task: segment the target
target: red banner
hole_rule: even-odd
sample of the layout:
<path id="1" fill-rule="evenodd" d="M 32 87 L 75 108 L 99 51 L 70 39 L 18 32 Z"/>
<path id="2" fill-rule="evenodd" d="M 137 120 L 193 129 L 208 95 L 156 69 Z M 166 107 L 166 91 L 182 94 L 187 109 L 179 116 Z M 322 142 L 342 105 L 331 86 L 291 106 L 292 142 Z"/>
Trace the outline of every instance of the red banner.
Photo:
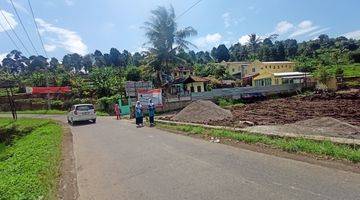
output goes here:
<path id="1" fill-rule="evenodd" d="M 26 93 L 35 94 L 44 94 L 51 93 L 49 94 L 64 93 L 70 93 L 71 91 L 70 87 L 66 86 L 64 87 L 27 87 L 26 89 Z"/>

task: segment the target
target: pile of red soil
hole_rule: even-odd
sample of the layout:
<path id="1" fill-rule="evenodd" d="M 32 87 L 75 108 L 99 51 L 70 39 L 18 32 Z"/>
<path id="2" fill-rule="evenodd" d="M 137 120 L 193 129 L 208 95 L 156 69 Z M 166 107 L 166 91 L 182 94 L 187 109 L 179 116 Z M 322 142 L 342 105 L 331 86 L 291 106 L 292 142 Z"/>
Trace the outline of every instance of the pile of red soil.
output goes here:
<path id="1" fill-rule="evenodd" d="M 239 127 L 243 126 L 242 121 L 248 121 L 252 122 L 256 125 L 286 124 L 317 117 L 332 117 L 351 124 L 353 125 L 360 126 L 360 95 L 358 92 L 351 94 L 318 94 L 302 97 L 294 97 L 278 99 L 273 99 L 249 104 L 239 107 L 235 107 L 231 110 L 234 117 L 230 120 L 224 120 L 211 123 L 217 125 L 222 125 Z"/>
<path id="2" fill-rule="evenodd" d="M 204 123 L 215 122 L 221 120 L 230 119 L 233 117 L 231 111 L 222 108 L 210 101 L 207 101 L 199 100 L 190 104 L 177 114 L 171 118 L 173 119 L 171 120 L 184 122 L 199 123 Z"/>

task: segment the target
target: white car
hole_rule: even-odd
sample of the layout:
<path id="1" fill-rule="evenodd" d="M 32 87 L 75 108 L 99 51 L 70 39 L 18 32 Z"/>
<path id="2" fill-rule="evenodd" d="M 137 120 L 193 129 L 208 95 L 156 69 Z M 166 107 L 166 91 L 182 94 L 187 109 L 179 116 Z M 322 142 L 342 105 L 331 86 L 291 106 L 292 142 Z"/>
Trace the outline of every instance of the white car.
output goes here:
<path id="1" fill-rule="evenodd" d="M 95 110 L 94 105 L 90 104 L 76 104 L 78 105 L 73 105 L 67 116 L 67 118 L 68 122 L 72 125 L 74 125 L 75 122 L 86 121 L 91 121 L 92 123 L 96 123 L 96 114 Z"/>

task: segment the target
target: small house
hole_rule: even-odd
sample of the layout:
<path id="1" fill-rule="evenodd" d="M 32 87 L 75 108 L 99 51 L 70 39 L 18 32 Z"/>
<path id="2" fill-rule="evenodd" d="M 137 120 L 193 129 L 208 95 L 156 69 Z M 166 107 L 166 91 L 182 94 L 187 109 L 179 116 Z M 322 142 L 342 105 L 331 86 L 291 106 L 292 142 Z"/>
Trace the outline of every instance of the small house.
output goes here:
<path id="1" fill-rule="evenodd" d="M 201 77 L 193 76 L 189 76 L 188 79 L 187 77 L 183 83 L 185 86 L 187 91 L 190 91 L 191 93 L 195 92 L 204 92 L 206 91 L 206 87 L 209 82 L 209 80 L 205 78 Z"/>

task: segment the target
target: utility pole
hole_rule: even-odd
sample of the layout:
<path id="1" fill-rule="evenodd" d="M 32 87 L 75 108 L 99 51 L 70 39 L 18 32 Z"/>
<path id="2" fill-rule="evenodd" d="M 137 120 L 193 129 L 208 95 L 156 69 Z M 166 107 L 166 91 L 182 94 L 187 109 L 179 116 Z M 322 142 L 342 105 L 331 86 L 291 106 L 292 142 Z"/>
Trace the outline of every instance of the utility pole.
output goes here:
<path id="1" fill-rule="evenodd" d="M 50 110 L 51 110 L 50 96 L 49 87 L 48 89 L 49 85 L 48 74 L 49 76 L 48 71 L 49 73 L 48 69 L 48 65 L 46 65 L 45 70 L 46 75 L 45 76 L 46 81 L 47 95 L 47 109 Z"/>

